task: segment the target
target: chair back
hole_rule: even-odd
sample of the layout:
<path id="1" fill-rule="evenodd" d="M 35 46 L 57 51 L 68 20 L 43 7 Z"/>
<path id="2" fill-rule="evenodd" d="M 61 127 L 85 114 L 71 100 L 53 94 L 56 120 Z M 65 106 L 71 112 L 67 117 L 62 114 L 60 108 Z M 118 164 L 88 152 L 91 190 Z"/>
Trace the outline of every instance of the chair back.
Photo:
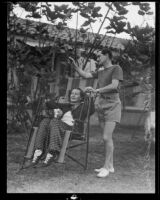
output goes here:
<path id="1" fill-rule="evenodd" d="M 59 99 L 59 102 L 66 102 L 68 101 L 69 93 L 72 89 L 79 88 L 81 88 L 83 91 L 86 87 L 90 87 L 89 86 L 94 88 L 95 90 L 97 87 L 98 80 L 93 78 L 86 79 L 82 78 L 77 78 L 69 77 L 68 80 L 68 82 L 65 97 L 64 95 L 64 99 Z M 83 122 L 82 121 L 79 119 L 76 120 L 80 125 L 81 132 L 78 132 L 74 130 L 73 131 L 71 135 L 71 139 L 73 139 L 86 140 L 86 136 L 87 126 L 89 122 L 89 117 L 88 112 L 89 114 L 89 110 L 88 108 L 87 117 Z M 83 125 L 82 127 L 82 123 L 83 123 Z"/>

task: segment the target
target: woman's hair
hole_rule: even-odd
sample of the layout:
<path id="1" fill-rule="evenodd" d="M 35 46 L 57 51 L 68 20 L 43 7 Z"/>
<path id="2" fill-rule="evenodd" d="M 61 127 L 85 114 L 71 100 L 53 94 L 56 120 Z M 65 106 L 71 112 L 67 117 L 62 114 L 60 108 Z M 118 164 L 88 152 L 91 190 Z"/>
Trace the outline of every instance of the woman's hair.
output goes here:
<path id="1" fill-rule="evenodd" d="M 70 90 L 69 93 L 69 102 L 70 100 L 70 96 L 73 90 L 76 89 L 80 91 L 81 102 L 82 101 L 84 101 L 86 95 L 84 91 L 80 88 L 74 88 Z"/>

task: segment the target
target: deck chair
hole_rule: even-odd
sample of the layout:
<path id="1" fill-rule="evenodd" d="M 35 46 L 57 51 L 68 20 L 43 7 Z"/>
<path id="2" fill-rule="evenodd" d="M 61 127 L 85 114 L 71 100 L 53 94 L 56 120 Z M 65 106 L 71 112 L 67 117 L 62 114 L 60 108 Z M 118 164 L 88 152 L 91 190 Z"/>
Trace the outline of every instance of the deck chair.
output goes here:
<path id="1" fill-rule="evenodd" d="M 71 159 L 81 166 L 85 169 L 87 169 L 88 158 L 89 140 L 89 127 L 90 117 L 89 113 L 90 109 L 90 102 L 91 98 L 89 96 L 89 105 L 86 119 L 82 122 L 84 125 L 83 129 L 81 133 L 79 133 L 72 131 L 66 131 L 65 134 L 58 160 L 56 161 L 59 163 L 65 163 L 65 156 L 69 157 Z M 97 86 L 97 79 L 89 78 L 91 79 L 73 78 L 69 78 L 68 81 L 66 92 L 65 96 L 59 98 L 58 101 L 60 103 L 66 103 L 68 100 L 68 96 L 70 91 L 75 88 L 79 88 L 83 89 L 86 87 L 90 86 L 94 88 L 98 87 Z M 38 128 L 38 126 L 33 126 L 33 132 L 30 138 L 28 143 L 26 152 L 24 157 L 24 161 L 21 168 L 23 169 L 24 168 L 23 166 L 26 158 L 28 160 L 32 159 L 34 151 L 34 146 Z M 74 148 L 79 146 L 81 145 L 86 145 L 85 160 L 85 162 L 83 163 L 79 162 L 77 158 L 75 158 L 68 154 L 69 149 Z M 70 145 L 72 140 L 73 141 L 76 140 L 78 141 L 78 144 L 72 145 Z"/>

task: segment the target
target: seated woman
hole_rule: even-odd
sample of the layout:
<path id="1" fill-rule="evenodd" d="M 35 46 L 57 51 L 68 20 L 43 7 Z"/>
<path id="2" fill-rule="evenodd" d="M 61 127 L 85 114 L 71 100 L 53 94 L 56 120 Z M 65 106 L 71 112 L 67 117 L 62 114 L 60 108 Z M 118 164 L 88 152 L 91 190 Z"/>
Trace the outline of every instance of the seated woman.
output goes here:
<path id="1" fill-rule="evenodd" d="M 42 166 L 48 166 L 50 163 L 58 158 L 58 153 L 60 152 L 66 129 L 67 130 L 74 130 L 78 131 L 81 126 L 81 129 L 83 124 L 79 124 L 79 120 L 83 122 L 87 116 L 88 107 L 89 99 L 87 95 L 79 88 L 72 90 L 69 96 L 69 103 L 67 104 L 59 103 L 53 102 L 55 101 L 46 102 L 46 107 L 50 110 L 54 110 L 55 115 L 50 117 L 46 117 L 41 121 L 37 134 L 35 144 L 35 149 L 31 165 L 36 165 L 40 159 L 41 159 L 45 152 L 45 158 L 42 163 Z M 90 115 L 94 113 L 94 105 L 93 98 L 91 98 L 90 113 L 89 112 Z M 78 123 L 77 122 L 77 118 L 78 120 L 79 118 Z"/>

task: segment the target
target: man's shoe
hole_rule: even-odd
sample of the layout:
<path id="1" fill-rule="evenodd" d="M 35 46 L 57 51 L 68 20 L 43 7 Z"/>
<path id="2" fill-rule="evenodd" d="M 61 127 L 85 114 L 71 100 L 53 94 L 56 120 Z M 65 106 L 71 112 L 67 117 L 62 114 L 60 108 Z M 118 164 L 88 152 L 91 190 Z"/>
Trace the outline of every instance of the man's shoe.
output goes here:
<path id="1" fill-rule="evenodd" d="M 110 167 L 109 170 L 109 172 L 114 173 L 115 171 L 113 167 Z"/>
<path id="2" fill-rule="evenodd" d="M 103 168 L 98 168 L 100 169 L 94 169 L 94 171 L 99 173 Z"/>
<path id="3" fill-rule="evenodd" d="M 97 177 L 102 178 L 104 178 L 108 176 L 109 174 L 109 170 L 108 170 L 105 168 L 101 169 L 101 170 L 97 175 Z"/>
<path id="4" fill-rule="evenodd" d="M 109 170 L 109 172 L 114 173 L 115 171 L 113 167 L 111 167 L 107 170 Z M 103 168 L 98 168 L 100 169 L 95 169 L 94 171 L 99 173 Z"/>

